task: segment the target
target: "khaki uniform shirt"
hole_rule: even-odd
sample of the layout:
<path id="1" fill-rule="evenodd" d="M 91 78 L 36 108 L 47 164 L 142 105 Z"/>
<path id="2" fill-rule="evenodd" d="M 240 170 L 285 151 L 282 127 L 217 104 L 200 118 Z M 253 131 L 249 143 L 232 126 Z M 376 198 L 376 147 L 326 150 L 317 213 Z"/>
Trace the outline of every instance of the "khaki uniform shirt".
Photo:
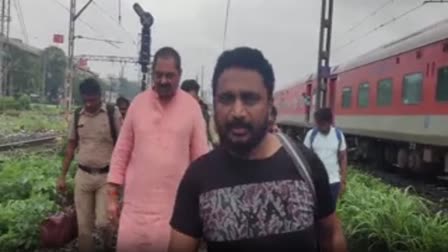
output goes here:
<path id="1" fill-rule="evenodd" d="M 79 139 L 78 144 L 77 160 L 79 164 L 91 168 L 102 168 L 109 165 L 114 145 L 110 129 L 106 105 L 102 104 L 100 110 L 94 114 L 89 113 L 83 109 L 80 112 L 79 122 L 77 126 Z M 118 136 L 122 123 L 122 118 L 119 110 L 115 107 L 114 114 L 114 121 Z M 76 140 L 76 133 L 74 125 L 74 117 L 73 115 L 70 125 L 68 138 L 71 140 Z"/>

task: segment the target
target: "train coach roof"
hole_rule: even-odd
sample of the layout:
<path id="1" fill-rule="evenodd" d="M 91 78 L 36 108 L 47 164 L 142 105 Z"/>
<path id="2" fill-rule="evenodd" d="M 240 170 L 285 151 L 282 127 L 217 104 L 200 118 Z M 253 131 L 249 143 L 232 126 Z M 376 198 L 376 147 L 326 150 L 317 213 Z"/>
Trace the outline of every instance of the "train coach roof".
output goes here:
<path id="1" fill-rule="evenodd" d="M 411 34 L 407 36 L 384 45 L 365 54 L 357 57 L 353 60 L 347 63 L 343 64 L 342 63 L 335 73 L 340 73 L 346 71 L 381 60 L 409 51 L 443 40 L 448 38 L 448 19 L 444 20 L 436 23 Z"/>

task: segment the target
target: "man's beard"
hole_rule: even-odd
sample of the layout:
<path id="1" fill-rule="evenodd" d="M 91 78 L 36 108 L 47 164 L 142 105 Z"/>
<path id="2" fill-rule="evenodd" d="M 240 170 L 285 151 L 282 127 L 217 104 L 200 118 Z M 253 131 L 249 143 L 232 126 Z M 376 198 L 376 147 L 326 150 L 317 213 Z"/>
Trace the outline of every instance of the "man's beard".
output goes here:
<path id="1" fill-rule="evenodd" d="M 224 126 L 216 125 L 221 145 L 229 151 L 241 156 L 246 156 L 256 147 L 257 147 L 267 134 L 269 125 L 267 116 L 261 126 L 255 127 L 253 125 L 243 122 L 239 121 L 235 121 L 228 123 Z M 249 133 L 249 139 L 243 142 L 235 142 L 229 137 L 230 131 L 235 127 L 240 127 L 247 129 Z"/>

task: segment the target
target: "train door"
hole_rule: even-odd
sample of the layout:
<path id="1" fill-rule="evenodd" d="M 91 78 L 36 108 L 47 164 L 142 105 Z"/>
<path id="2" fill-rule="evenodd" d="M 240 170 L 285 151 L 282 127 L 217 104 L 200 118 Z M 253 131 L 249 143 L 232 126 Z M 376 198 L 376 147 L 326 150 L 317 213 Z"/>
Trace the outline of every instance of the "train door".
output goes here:
<path id="1" fill-rule="evenodd" d="M 311 106 L 312 102 L 311 103 L 312 91 L 312 83 L 307 83 L 306 86 L 306 94 L 305 92 L 306 97 L 304 97 L 305 112 L 306 122 L 309 123 L 310 121 Z"/>

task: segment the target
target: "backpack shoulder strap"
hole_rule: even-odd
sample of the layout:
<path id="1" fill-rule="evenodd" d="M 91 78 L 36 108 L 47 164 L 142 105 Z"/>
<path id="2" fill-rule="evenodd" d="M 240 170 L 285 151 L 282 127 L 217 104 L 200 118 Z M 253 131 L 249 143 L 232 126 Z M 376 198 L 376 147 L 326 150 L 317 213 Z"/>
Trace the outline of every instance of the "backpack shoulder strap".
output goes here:
<path id="1" fill-rule="evenodd" d="M 314 183 L 311 176 L 311 168 L 309 164 L 304 157 L 302 152 L 299 148 L 293 141 L 293 140 L 286 135 L 282 133 L 276 133 L 283 146 L 292 159 L 299 173 L 308 185 L 311 191 L 314 202 L 317 202 L 316 193 Z"/>
<path id="2" fill-rule="evenodd" d="M 115 107 L 114 105 L 109 104 L 105 107 L 107 108 L 107 112 L 108 118 L 111 134 L 112 139 L 114 144 L 116 143 L 117 139 L 117 132 L 114 121 Z"/>
<path id="3" fill-rule="evenodd" d="M 82 109 L 80 106 L 79 108 L 75 109 L 74 113 L 74 117 L 73 121 L 75 133 L 76 139 L 78 142 L 79 136 L 78 129 L 78 125 L 80 117 L 80 113 Z"/>
<path id="4" fill-rule="evenodd" d="M 341 157 L 339 153 L 340 153 L 340 151 L 342 143 L 342 131 L 339 129 L 335 127 L 335 130 L 338 142 L 338 148 L 336 153 L 337 153 L 338 160 L 338 164 L 341 166 L 342 165 L 341 162 Z"/>
<path id="5" fill-rule="evenodd" d="M 335 127 L 336 134 L 338 142 L 338 150 L 339 152 L 342 142 L 342 134 L 341 130 Z"/>
<path id="6" fill-rule="evenodd" d="M 310 138 L 310 149 L 313 150 L 313 143 L 318 133 L 318 129 L 316 128 L 312 128 Z"/>

